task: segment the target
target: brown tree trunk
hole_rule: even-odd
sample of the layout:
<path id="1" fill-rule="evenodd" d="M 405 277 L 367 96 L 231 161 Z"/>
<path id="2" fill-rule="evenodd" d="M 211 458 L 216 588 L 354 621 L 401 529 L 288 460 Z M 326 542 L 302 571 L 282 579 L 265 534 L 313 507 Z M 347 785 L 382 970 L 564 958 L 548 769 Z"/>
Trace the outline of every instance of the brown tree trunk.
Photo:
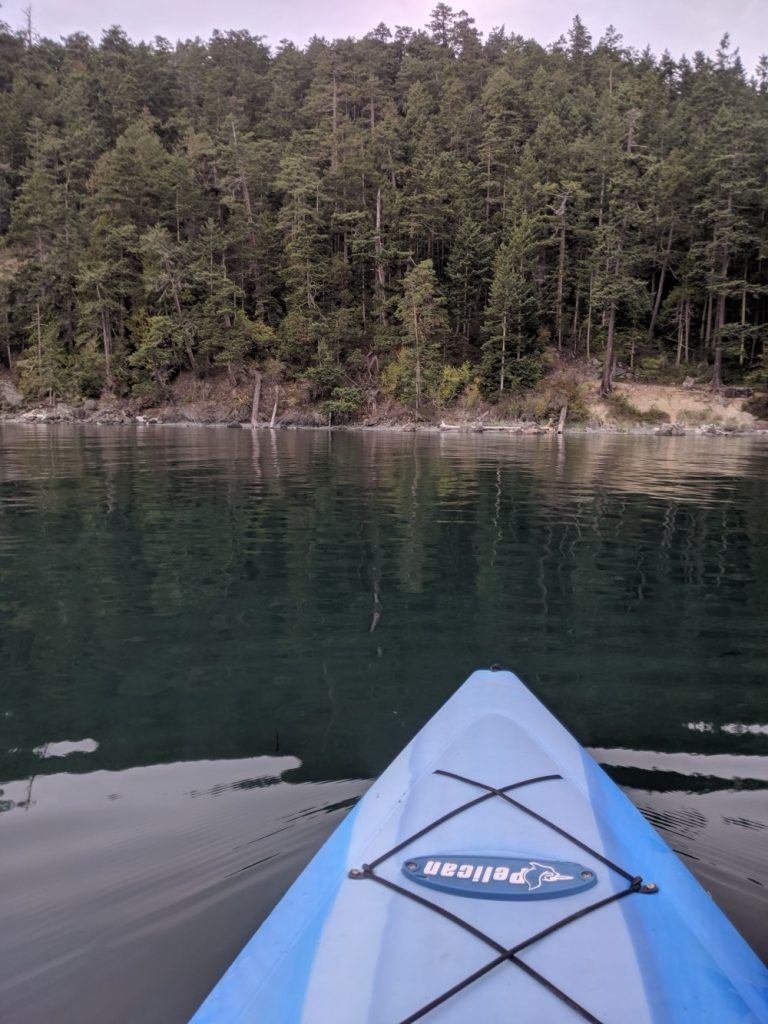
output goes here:
<path id="1" fill-rule="evenodd" d="M 103 348 L 105 361 L 105 386 L 108 393 L 112 393 L 114 385 L 111 366 L 111 329 L 108 315 L 102 301 L 100 286 L 97 282 L 96 290 L 98 299 L 100 304 L 100 314 L 102 329 Z"/>
<path id="2" fill-rule="evenodd" d="M 707 297 L 705 319 L 703 323 L 704 334 L 703 337 L 704 344 L 706 348 L 710 348 L 712 333 L 712 295 L 710 291 Z"/>
<path id="3" fill-rule="evenodd" d="M 562 407 L 560 412 L 557 430 L 557 434 L 559 435 L 563 434 L 568 410 L 568 404 L 567 399 Z"/>
<path id="4" fill-rule="evenodd" d="M 566 249 L 566 235 L 565 204 L 566 200 L 564 198 L 563 203 L 563 211 L 561 217 L 561 225 L 558 270 L 557 297 L 557 309 L 556 313 L 558 344 L 558 351 L 562 351 L 563 331 L 563 309 L 562 309 L 564 289 L 564 273 Z"/>
<path id="5" fill-rule="evenodd" d="M 504 389 L 505 370 L 506 358 L 507 319 L 507 313 L 505 309 L 502 321 L 502 347 L 501 356 L 500 379 L 500 394 Z"/>
<path id="6" fill-rule="evenodd" d="M 416 405 L 417 411 L 420 407 L 421 393 L 421 371 L 420 356 L 419 329 L 417 311 L 414 303 L 413 310 L 413 318 L 415 342 L 416 366 Z"/>
<path id="7" fill-rule="evenodd" d="M 722 286 L 727 278 L 729 260 L 727 252 L 722 255 L 721 270 L 721 290 L 717 297 L 716 319 L 714 345 L 715 351 L 712 385 L 712 389 L 716 392 L 720 392 L 722 385 L 723 328 L 725 324 L 726 296 Z"/>
<path id="8" fill-rule="evenodd" d="M 255 376 L 253 397 L 252 400 L 251 417 L 250 421 L 252 429 L 256 427 L 258 423 L 259 409 L 261 393 L 262 380 L 262 376 L 261 372 L 257 371 Z"/>
<path id="9" fill-rule="evenodd" d="M 381 190 L 379 187 L 376 198 L 375 227 L 375 249 L 376 261 L 375 286 L 380 324 L 385 327 L 388 321 L 386 312 L 385 299 L 386 277 L 383 262 L 383 246 L 381 234 Z"/>
<path id="10" fill-rule="evenodd" d="M 489 143 L 487 150 L 486 173 L 486 200 L 485 204 L 486 208 L 486 223 L 488 223 L 490 219 L 491 191 L 491 148 Z"/>
<path id="11" fill-rule="evenodd" d="M 661 267 L 658 286 L 655 297 L 648 333 L 649 338 L 653 337 L 662 297 L 665 278 L 671 250 L 673 238 L 673 231 L 670 226 L 664 260 Z"/>
<path id="12" fill-rule="evenodd" d="M 689 347 L 690 339 L 691 317 L 691 308 L 690 299 L 686 299 L 685 310 L 685 322 L 684 345 L 684 354 L 685 363 L 688 364 L 689 360 Z"/>
<path id="13" fill-rule="evenodd" d="M 338 167 L 338 151 L 337 144 L 338 122 L 338 104 L 337 81 L 335 70 L 333 74 L 332 93 L 332 143 L 331 166 L 331 172 L 335 173 Z"/>
<path id="14" fill-rule="evenodd" d="M 574 315 L 572 327 L 573 354 L 576 355 L 578 342 L 579 332 L 578 323 L 580 300 L 580 290 L 577 286 L 574 304 Z"/>
<path id="15" fill-rule="evenodd" d="M 613 374 L 613 357 L 615 325 L 616 307 L 615 303 L 611 303 L 608 320 L 608 329 L 604 362 L 601 384 L 601 394 L 606 397 L 611 393 L 613 386 L 612 376 Z"/>
<path id="16" fill-rule="evenodd" d="M 38 373 L 42 378 L 42 340 L 40 304 L 37 301 L 36 306 L 36 325 L 37 347 Z"/>

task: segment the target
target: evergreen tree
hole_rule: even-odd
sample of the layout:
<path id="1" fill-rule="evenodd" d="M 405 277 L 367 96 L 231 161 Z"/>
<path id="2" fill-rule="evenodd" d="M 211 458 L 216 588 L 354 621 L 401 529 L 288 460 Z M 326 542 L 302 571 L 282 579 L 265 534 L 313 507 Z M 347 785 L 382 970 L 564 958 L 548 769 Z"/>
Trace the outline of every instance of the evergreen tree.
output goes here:
<path id="1" fill-rule="evenodd" d="M 443 368 L 452 381 L 479 374 L 495 397 L 538 372 L 540 348 L 550 345 L 558 358 L 603 356 L 602 389 L 610 392 L 617 358 L 633 369 L 654 364 L 710 378 L 716 390 L 730 381 L 763 379 L 768 316 L 768 59 L 748 75 L 726 36 L 712 57 L 697 52 L 691 60 L 630 50 L 611 26 L 596 43 L 578 16 L 565 37 L 549 48 L 498 28 L 484 40 L 467 13 L 440 2 L 423 30 L 378 26 L 361 39 L 313 40 L 303 48 L 284 40 L 274 50 L 248 32 L 215 32 L 209 40 L 133 42 L 115 26 L 96 44 L 80 33 L 61 41 L 28 39 L 0 23 L 0 362 L 39 395 L 166 394 L 179 374 L 226 375 L 233 385 L 250 378 L 267 359 L 281 359 L 282 375 L 298 382 L 335 376 L 334 388 L 354 388 L 374 401 L 382 388 L 415 406 L 438 394 Z M 352 399 L 327 396 L 342 416 Z"/>
<path id="2" fill-rule="evenodd" d="M 520 362 L 526 349 L 530 347 L 537 337 L 536 304 L 530 274 L 534 241 L 530 222 L 526 220 L 509 231 L 507 239 L 498 249 L 493 264 L 493 277 L 485 313 L 484 330 L 486 339 L 483 345 L 483 368 L 487 391 L 500 397 L 516 375 L 510 365 L 513 360 Z"/>
<path id="3" fill-rule="evenodd" d="M 432 260 L 425 260 L 411 268 L 404 278 L 402 295 L 397 304 L 397 312 L 401 325 L 404 344 L 400 351 L 399 361 L 400 365 L 399 397 L 409 400 L 419 410 L 423 400 L 435 391 L 441 361 L 440 348 L 448 334 L 448 323 Z"/>

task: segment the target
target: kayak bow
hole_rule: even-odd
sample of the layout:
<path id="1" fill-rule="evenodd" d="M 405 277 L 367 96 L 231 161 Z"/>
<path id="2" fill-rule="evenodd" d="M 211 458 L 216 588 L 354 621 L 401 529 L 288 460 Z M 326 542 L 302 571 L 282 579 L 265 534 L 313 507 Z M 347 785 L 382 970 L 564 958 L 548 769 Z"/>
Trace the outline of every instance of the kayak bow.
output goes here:
<path id="1" fill-rule="evenodd" d="M 193 1024 L 406 1024 L 422 1019 L 438 1024 L 533 1024 L 590 1021 L 594 1024 L 744 1024 L 768 1021 L 768 971 L 668 846 L 580 745 L 511 672 L 476 671 L 399 755 L 329 839 L 240 954 L 193 1018 Z"/>

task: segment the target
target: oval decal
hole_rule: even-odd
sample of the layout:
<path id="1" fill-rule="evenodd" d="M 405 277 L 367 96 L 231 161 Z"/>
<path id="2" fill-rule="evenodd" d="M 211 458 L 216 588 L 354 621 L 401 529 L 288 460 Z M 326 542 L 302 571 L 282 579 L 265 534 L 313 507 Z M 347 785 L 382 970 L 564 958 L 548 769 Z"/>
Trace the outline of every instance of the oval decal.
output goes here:
<path id="1" fill-rule="evenodd" d="M 546 857 L 533 858 L 448 854 L 434 854 L 428 856 L 409 858 L 402 866 L 403 873 L 414 882 L 438 890 L 456 895 L 478 898 L 510 900 L 522 900 L 556 898 L 578 894 L 593 887 L 598 879 L 593 870 L 577 863 L 550 859 Z"/>

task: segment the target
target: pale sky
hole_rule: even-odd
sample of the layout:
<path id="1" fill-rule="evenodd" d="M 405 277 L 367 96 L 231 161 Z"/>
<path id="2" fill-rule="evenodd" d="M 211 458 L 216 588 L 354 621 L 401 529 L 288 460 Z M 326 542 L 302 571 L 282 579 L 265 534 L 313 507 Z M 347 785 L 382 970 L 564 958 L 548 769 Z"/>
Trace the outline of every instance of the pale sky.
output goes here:
<path id="1" fill-rule="evenodd" d="M 363 35 L 381 21 L 391 26 L 423 27 L 434 4 L 431 0 L 388 0 L 376 5 L 330 0 L 218 0 L 217 4 L 182 0 L 32 0 L 33 20 L 36 32 L 53 38 L 83 30 L 97 41 L 103 28 L 119 23 L 133 39 L 208 37 L 213 29 L 246 29 L 274 44 L 284 37 L 303 45 L 313 34 L 330 38 Z M 463 0 L 455 0 L 454 9 L 467 8 L 482 32 L 503 24 L 507 29 L 548 44 L 567 31 L 574 14 L 579 13 L 596 42 L 608 24 L 614 24 L 628 45 L 641 49 L 648 43 L 657 54 L 668 48 L 674 56 L 690 55 L 699 48 L 712 55 L 723 33 L 729 31 L 734 46 L 738 46 L 747 71 L 752 71 L 760 54 L 768 51 L 768 0 Z M 22 26 L 28 0 L 6 0 L 0 4 L 0 18 L 15 28 Z"/>

